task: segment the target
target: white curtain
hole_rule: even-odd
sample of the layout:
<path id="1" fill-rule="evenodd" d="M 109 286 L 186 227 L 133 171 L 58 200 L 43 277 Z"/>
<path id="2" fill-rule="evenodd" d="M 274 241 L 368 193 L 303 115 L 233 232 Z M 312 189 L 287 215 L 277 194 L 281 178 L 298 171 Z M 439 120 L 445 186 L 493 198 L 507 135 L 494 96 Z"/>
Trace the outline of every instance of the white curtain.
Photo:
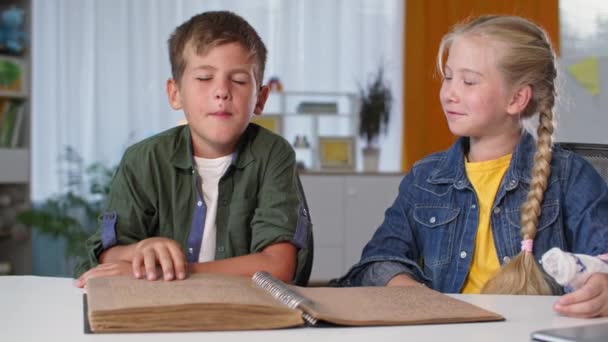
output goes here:
<path id="1" fill-rule="evenodd" d="M 69 145 L 84 157 L 84 166 L 96 162 L 115 166 L 128 145 L 173 126 L 183 117 L 183 113 L 171 111 L 166 99 L 165 82 L 170 75 L 166 42 L 170 33 L 175 27 L 195 14 L 210 10 L 232 10 L 247 19 L 261 36 L 270 51 L 266 76 L 278 75 L 287 90 L 311 91 L 356 92 L 358 85 L 366 83 L 380 65 L 384 67 L 394 95 L 393 110 L 388 134 L 380 139 L 381 151 L 380 170 L 385 171 L 400 171 L 402 119 L 402 86 L 404 1 L 398 0 L 170 0 L 33 0 L 32 65 L 33 71 L 32 118 L 32 199 L 38 200 L 63 190 L 59 157 Z"/>

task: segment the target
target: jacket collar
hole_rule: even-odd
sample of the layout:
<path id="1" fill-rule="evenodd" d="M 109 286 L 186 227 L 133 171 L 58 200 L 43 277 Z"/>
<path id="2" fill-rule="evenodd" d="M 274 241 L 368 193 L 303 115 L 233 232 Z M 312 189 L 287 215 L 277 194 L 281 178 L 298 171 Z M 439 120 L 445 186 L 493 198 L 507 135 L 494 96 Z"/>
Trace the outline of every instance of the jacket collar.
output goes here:
<path id="1" fill-rule="evenodd" d="M 183 125 L 177 135 L 177 141 L 170 159 L 171 163 L 176 167 L 182 169 L 189 169 L 193 170 L 194 166 L 192 143 L 191 137 L 191 133 L 189 125 Z M 257 134 L 259 127 L 250 123 L 241 136 L 235 152 L 232 159 L 232 165 L 240 170 L 255 160 L 252 150 L 251 142 Z"/>
<path id="2" fill-rule="evenodd" d="M 443 154 L 437 164 L 428 177 L 427 182 L 436 184 L 447 183 L 453 183 L 460 188 L 466 186 L 469 182 L 466 176 L 464 164 L 465 155 L 469 147 L 469 137 L 461 137 Z M 534 154 L 536 150 L 536 143 L 533 137 L 529 133 L 523 132 L 520 141 L 517 145 L 512 157 L 505 179 L 508 183 L 509 188 L 515 187 L 520 180 L 529 184 L 531 179 L 530 174 L 534 161 Z"/>

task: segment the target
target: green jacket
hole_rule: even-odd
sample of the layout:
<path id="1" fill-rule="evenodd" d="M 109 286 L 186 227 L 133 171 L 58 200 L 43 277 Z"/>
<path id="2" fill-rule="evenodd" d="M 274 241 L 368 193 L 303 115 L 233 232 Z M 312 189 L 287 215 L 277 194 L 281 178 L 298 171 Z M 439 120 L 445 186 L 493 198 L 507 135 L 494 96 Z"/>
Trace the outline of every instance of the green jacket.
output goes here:
<path id="1" fill-rule="evenodd" d="M 205 219 L 205 207 L 200 190 L 199 178 L 193 162 L 189 125 L 173 128 L 131 146 L 125 153 L 111 184 L 105 211 L 100 217 L 100 224 L 97 230 L 86 242 L 88 258 L 77 265 L 75 272 L 77 276 L 98 264 L 98 257 L 104 250 L 116 245 L 131 244 L 150 237 L 164 237 L 176 240 L 181 244 L 189 262 L 197 262 Z M 310 221 L 304 202 L 298 191 L 295 167 L 295 154 L 289 143 L 279 136 L 254 124 L 250 124 L 242 135 L 232 163 L 219 182 L 215 260 L 234 257 L 259 252 L 271 244 L 288 241 L 299 247 L 296 283 L 305 284 L 310 273 L 312 250 L 312 234 Z M 306 273 L 305 280 L 301 279 L 302 272 Z"/>

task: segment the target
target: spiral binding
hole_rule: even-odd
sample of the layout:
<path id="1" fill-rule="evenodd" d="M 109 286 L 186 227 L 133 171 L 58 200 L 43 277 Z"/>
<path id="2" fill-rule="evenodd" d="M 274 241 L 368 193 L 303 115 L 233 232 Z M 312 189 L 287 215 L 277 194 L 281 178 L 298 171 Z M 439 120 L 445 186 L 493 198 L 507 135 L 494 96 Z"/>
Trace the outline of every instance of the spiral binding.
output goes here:
<path id="1" fill-rule="evenodd" d="M 306 307 L 311 307 L 314 305 L 310 300 L 298 293 L 288 288 L 285 284 L 268 273 L 264 271 L 259 271 L 254 274 L 252 279 L 255 285 L 263 289 L 276 299 L 287 306 L 291 309 L 300 308 L 303 312 L 302 317 L 308 324 L 313 325 L 317 324 L 317 319 L 313 317 L 308 313 L 304 311 Z"/>

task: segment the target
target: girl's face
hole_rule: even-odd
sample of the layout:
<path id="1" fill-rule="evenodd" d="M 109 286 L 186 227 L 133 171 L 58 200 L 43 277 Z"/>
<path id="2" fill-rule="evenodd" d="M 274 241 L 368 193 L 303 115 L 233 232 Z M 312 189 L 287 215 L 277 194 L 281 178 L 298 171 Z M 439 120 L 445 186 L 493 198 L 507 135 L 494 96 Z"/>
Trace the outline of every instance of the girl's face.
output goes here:
<path id="1" fill-rule="evenodd" d="M 487 38 L 476 36 L 460 36 L 454 40 L 449 50 L 448 58 L 444 67 L 444 78 L 440 92 L 440 99 L 450 131 L 457 136 L 466 136 L 478 140 L 489 136 L 496 137 L 506 135 L 513 135 L 514 130 L 519 130 L 519 124 L 518 115 L 510 115 L 508 111 L 511 94 L 498 67 L 498 63 L 503 45 L 489 41 Z"/>

